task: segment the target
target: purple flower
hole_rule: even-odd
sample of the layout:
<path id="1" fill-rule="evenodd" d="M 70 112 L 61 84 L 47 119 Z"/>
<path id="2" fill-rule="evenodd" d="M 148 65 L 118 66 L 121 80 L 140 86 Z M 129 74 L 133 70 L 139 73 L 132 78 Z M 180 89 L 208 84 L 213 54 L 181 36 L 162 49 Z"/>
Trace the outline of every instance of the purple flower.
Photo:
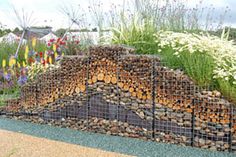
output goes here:
<path id="1" fill-rule="evenodd" d="M 4 79 L 7 79 L 5 80 L 10 81 L 11 77 L 11 75 L 12 74 L 8 73 L 3 75 Z"/>
<path id="2" fill-rule="evenodd" d="M 61 48 L 59 46 L 56 50 L 59 55 L 61 55 Z"/>
<path id="3" fill-rule="evenodd" d="M 18 84 L 18 85 L 22 86 L 23 85 L 27 82 L 27 76 L 20 76 L 17 82 Z"/>
<path id="4" fill-rule="evenodd" d="M 60 55 L 58 55 L 55 60 L 58 61 L 62 59 L 62 56 Z"/>
<path id="5" fill-rule="evenodd" d="M 53 54 L 54 54 L 54 52 L 49 50 L 47 52 L 46 50 L 46 54 L 49 56 Z"/>

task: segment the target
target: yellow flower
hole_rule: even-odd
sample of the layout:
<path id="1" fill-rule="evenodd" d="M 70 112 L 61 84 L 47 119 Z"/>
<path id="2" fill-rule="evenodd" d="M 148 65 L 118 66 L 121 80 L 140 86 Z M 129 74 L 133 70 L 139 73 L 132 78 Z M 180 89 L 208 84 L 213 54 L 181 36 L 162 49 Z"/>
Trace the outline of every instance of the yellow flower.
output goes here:
<path id="1" fill-rule="evenodd" d="M 35 48 L 36 44 L 36 38 L 33 38 L 32 41 L 32 47 Z"/>
<path id="2" fill-rule="evenodd" d="M 17 63 L 18 68 L 22 67 L 21 66 L 19 62 L 17 62 Z"/>
<path id="3" fill-rule="evenodd" d="M 25 58 L 27 61 L 28 57 L 29 49 L 28 44 L 25 48 Z"/>
<path id="4" fill-rule="evenodd" d="M 4 58 L 2 61 L 2 67 L 5 68 L 6 66 L 6 60 Z"/>
<path id="5" fill-rule="evenodd" d="M 46 51 L 44 55 L 44 60 L 47 60 L 47 56 L 48 58 Z"/>
<path id="6" fill-rule="evenodd" d="M 52 59 L 50 55 L 49 59 L 49 63 L 52 64 Z"/>
<path id="7" fill-rule="evenodd" d="M 55 52 L 55 58 L 59 57 L 58 56 L 57 52 Z"/>
<path id="8" fill-rule="evenodd" d="M 4 70 L 4 75 L 7 75 L 8 74 L 7 71 Z"/>
<path id="9" fill-rule="evenodd" d="M 26 67 L 26 64 L 24 60 L 23 63 L 23 67 Z"/>
<path id="10" fill-rule="evenodd" d="M 13 55 L 11 58 L 10 56 L 9 65 L 10 67 L 14 66 L 16 64 L 16 60 Z"/>
<path id="11" fill-rule="evenodd" d="M 56 44 L 53 44 L 53 51 L 56 52 Z"/>

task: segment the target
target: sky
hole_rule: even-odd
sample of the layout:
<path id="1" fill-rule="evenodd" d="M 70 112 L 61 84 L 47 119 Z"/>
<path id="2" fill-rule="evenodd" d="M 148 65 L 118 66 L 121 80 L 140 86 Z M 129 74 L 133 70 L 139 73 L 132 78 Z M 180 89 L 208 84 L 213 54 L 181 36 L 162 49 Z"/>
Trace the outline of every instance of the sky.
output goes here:
<path id="1" fill-rule="evenodd" d="M 84 9 L 79 13 L 87 12 L 87 8 L 92 2 L 97 0 L 0 0 L 0 22 L 6 27 L 12 29 L 19 26 L 17 22 L 16 17 L 13 10 L 13 6 L 20 14 L 22 9 L 29 14 L 32 13 L 32 17 L 33 25 L 42 26 L 52 26 L 54 30 L 60 28 L 67 28 L 70 24 L 68 18 L 59 10 L 65 6 L 72 6 L 75 8 L 79 6 Z M 222 14 L 227 6 L 230 8 L 226 16 L 225 24 L 231 26 L 236 27 L 236 9 L 233 8 L 236 6 L 236 0 L 202 0 L 204 1 L 203 5 L 206 7 L 214 7 L 216 15 Z M 123 0 L 100 0 L 103 4 L 103 9 L 108 11 L 112 3 L 119 5 L 123 4 Z M 198 0 L 186 0 L 189 7 L 194 7 Z"/>

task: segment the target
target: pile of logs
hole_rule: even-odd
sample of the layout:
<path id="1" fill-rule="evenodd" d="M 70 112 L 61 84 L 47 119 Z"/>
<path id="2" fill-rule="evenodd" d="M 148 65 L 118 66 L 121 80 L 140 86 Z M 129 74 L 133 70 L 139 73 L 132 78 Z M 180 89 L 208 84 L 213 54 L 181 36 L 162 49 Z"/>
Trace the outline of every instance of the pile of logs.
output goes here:
<path id="1" fill-rule="evenodd" d="M 144 107 L 151 109 L 154 102 L 156 111 L 155 118 L 159 120 L 169 120 L 174 117 L 178 127 L 185 126 L 191 127 L 191 120 L 188 116 L 194 114 L 196 119 L 196 128 L 203 130 L 204 133 L 212 134 L 216 134 L 215 128 L 211 129 L 201 126 L 202 124 L 207 125 L 210 123 L 221 125 L 223 129 L 227 130 L 230 123 L 234 123 L 232 132 L 236 135 L 236 115 L 230 118 L 232 104 L 222 98 L 219 92 L 203 93 L 199 90 L 192 80 L 180 71 L 167 68 L 162 65 L 160 59 L 154 56 L 138 55 L 133 55 L 133 49 L 115 46 L 113 47 L 99 46 L 90 48 L 89 52 L 87 56 L 65 56 L 61 62 L 60 68 L 48 71 L 45 73 L 38 75 L 36 79 L 23 86 L 21 90 L 21 97 L 19 101 L 21 108 L 27 109 L 31 108 L 44 107 L 51 103 L 69 96 L 77 95 L 83 93 L 83 97 L 87 97 L 93 92 L 87 87 L 92 87 L 96 90 L 95 86 L 99 86 L 99 84 L 104 84 L 113 88 L 120 97 L 119 99 L 115 96 L 115 100 L 126 106 L 126 100 L 123 101 L 123 96 L 126 99 L 135 99 L 139 101 L 132 104 L 132 100 L 128 109 L 132 110 L 143 119 L 148 111 L 144 111 Z M 176 114 L 176 118 L 168 113 L 184 113 L 182 114 Z M 150 117 L 147 119 L 152 119 L 152 113 L 148 113 Z M 105 94 L 109 95 L 108 91 L 101 91 Z M 178 117 L 182 118 L 186 120 L 178 120 Z M 158 111 L 163 110 L 163 113 Z"/>
<path id="2" fill-rule="evenodd" d="M 89 56 L 82 56 L 64 57 L 61 63 L 61 67 L 58 69 L 52 70 L 38 76 L 34 81 L 29 83 L 22 87 L 21 92 L 21 104 L 27 108 L 31 106 L 43 106 L 65 96 L 86 92 L 86 86 L 94 84 L 97 82 L 104 82 L 104 83 L 116 86 L 125 92 L 129 92 L 131 96 L 141 100 L 151 100 L 153 99 L 152 95 L 155 94 L 155 102 L 173 109 L 177 111 L 179 110 L 185 112 L 192 113 L 193 109 L 201 111 L 207 108 L 207 104 L 211 103 L 215 106 L 220 103 L 217 101 L 224 101 L 219 97 L 208 96 L 202 100 L 203 95 L 197 91 L 197 87 L 194 85 L 193 81 L 181 72 L 172 70 L 162 66 L 159 59 L 152 56 L 142 56 L 132 55 L 132 49 L 128 49 L 121 47 L 103 47 L 99 46 L 90 48 Z M 199 115 L 200 119 L 212 122 L 228 123 L 229 119 L 228 111 L 227 100 L 221 104 L 221 115 L 223 115 L 224 119 L 220 116 L 217 119 L 218 113 L 212 114 L 216 111 L 212 108 L 208 108 L 207 111 L 214 112 L 210 115 L 200 111 Z M 194 104 L 193 100 L 196 99 L 198 103 Z"/>

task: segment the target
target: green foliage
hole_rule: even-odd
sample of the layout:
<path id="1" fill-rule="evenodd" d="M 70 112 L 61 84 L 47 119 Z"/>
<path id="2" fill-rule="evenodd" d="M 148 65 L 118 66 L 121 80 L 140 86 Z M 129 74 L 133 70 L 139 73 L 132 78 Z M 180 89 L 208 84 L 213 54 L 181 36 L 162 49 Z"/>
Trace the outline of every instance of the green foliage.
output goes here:
<path id="1" fill-rule="evenodd" d="M 123 44 L 133 46 L 137 49 L 137 53 L 153 54 L 157 51 L 155 41 L 153 34 L 156 33 L 156 29 L 154 25 L 152 20 L 146 19 L 141 23 L 138 22 L 138 19 L 134 18 L 131 24 L 124 22 L 128 20 L 123 14 L 121 18 L 122 20 L 122 22 L 117 26 L 112 28 L 113 35 L 112 38 L 112 42 L 115 44 Z"/>
<path id="2" fill-rule="evenodd" d="M 159 55 L 160 55 L 163 63 L 164 64 L 168 67 L 175 69 L 180 69 L 182 70 L 189 76 L 200 86 L 206 87 L 210 85 L 213 85 L 213 77 L 214 61 L 211 57 L 205 54 L 197 52 L 192 54 L 186 51 L 182 53 L 178 56 L 174 55 L 175 51 L 171 48 L 170 47 L 164 49 L 159 52 L 155 53 Z M 159 49 L 161 48 L 156 48 Z"/>
<path id="3" fill-rule="evenodd" d="M 0 93 L 0 107 L 7 105 L 6 102 L 8 100 L 14 99 L 19 97 L 19 88 L 13 88 L 15 89 L 10 89 L 2 91 L 0 91 L 1 95 Z"/>
<path id="4" fill-rule="evenodd" d="M 4 59 L 8 61 L 11 55 L 15 55 L 15 52 L 17 48 L 18 44 L 16 43 L 12 43 L 0 42 L 0 63 L 1 61 L 0 67 L 2 67 L 2 60 Z M 22 58 L 24 52 L 22 51 L 24 51 L 22 48 L 20 49 L 19 58 Z"/>
<path id="5" fill-rule="evenodd" d="M 59 37 L 63 37 L 64 33 L 65 35 L 66 29 L 62 28 L 61 28 L 57 30 L 56 29 L 55 35 Z"/>
<path id="6" fill-rule="evenodd" d="M 195 83 L 204 88 L 212 87 L 222 92 L 223 95 L 227 97 L 232 101 L 236 102 L 236 87 L 229 81 L 225 81 L 224 79 L 214 78 L 214 72 L 216 65 L 216 56 L 204 53 L 200 50 L 196 49 L 196 52 L 190 54 L 188 50 L 183 50 L 180 55 L 176 55 L 176 50 L 172 46 L 160 47 L 158 43 L 155 39 L 154 34 L 161 30 L 172 30 L 176 32 L 186 32 L 197 33 L 202 32 L 199 26 L 198 12 L 194 11 L 190 16 L 195 17 L 193 22 L 186 21 L 185 12 L 182 12 L 183 6 L 179 5 L 173 6 L 165 6 L 173 8 L 165 10 L 163 16 L 159 16 L 161 12 L 153 10 L 152 4 L 144 0 L 140 0 L 138 5 L 136 7 L 136 13 L 132 14 L 132 16 L 127 17 L 124 11 L 121 11 L 118 17 L 120 22 L 118 23 L 112 23 L 112 29 L 113 34 L 111 39 L 114 44 L 123 44 L 135 47 L 138 54 L 153 54 L 158 55 L 161 57 L 163 64 L 174 69 L 180 69 L 184 71 L 184 73 L 191 77 L 195 82 Z M 230 39 L 234 37 L 233 30 L 230 34 L 226 29 L 223 31 L 221 30 L 220 38 L 223 35 L 222 39 Z M 183 47 L 183 45 L 177 45 L 176 47 Z M 209 28 L 206 24 L 205 29 Z M 209 21 L 206 22 L 210 25 Z M 186 41 L 188 38 L 186 35 Z"/>
<path id="7" fill-rule="evenodd" d="M 222 94 L 231 101 L 235 103 L 236 103 L 236 87 L 234 86 L 232 86 L 232 84 L 230 82 L 226 81 L 223 79 L 217 79 L 216 84 L 216 88 L 220 91 L 221 91 Z"/>
<path id="8" fill-rule="evenodd" d="M 209 31 L 210 34 L 220 37 L 222 36 L 223 32 L 227 31 L 226 36 L 227 34 L 228 39 L 227 37 L 228 40 L 232 40 L 236 41 L 236 28 L 232 28 L 227 27 L 220 29 L 219 29 L 215 31 Z"/>
<path id="9" fill-rule="evenodd" d="M 20 33 L 20 34 L 24 31 L 21 30 L 17 27 L 12 31 L 14 34 Z"/>

